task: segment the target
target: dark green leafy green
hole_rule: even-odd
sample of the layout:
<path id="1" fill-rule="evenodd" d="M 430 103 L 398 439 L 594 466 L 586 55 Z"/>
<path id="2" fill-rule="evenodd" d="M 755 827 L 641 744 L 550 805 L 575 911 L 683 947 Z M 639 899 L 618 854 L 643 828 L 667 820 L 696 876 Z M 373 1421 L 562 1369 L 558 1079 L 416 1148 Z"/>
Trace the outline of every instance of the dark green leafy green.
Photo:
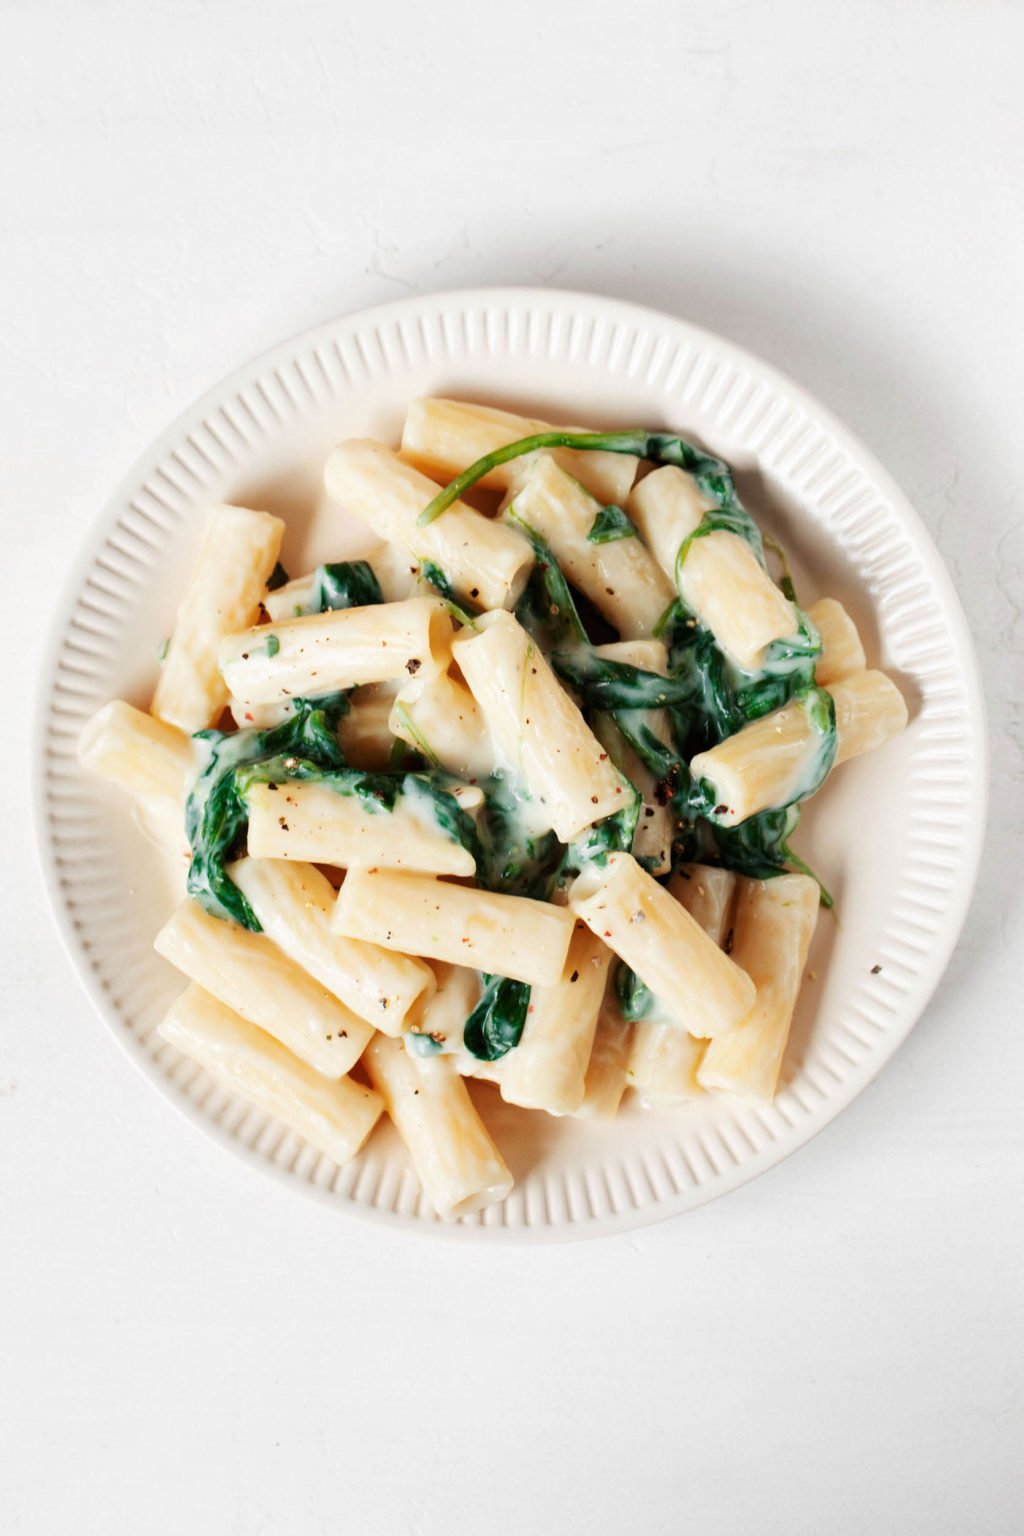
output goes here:
<path id="1" fill-rule="evenodd" d="M 531 990 L 530 985 L 501 976 L 484 974 L 484 988 L 481 998 L 468 1017 L 464 1029 L 464 1043 L 467 1050 L 478 1059 L 492 1061 L 500 1058 L 519 1043 L 525 1025 Z"/>
<path id="2" fill-rule="evenodd" d="M 813 869 L 794 853 L 789 843 L 800 821 L 800 808 L 797 803 L 781 809 L 765 811 L 732 828 L 714 826 L 711 831 L 718 859 L 725 867 L 754 879 L 769 879 L 791 870 L 806 874 L 818 884 L 822 906 L 831 909 L 834 904 L 833 898 Z"/>
<path id="3" fill-rule="evenodd" d="M 521 813 L 521 802 L 514 789 L 501 775 L 495 775 L 481 785 L 485 798 L 476 820 L 478 845 L 477 854 L 477 881 L 487 889 L 542 900 L 547 897 L 560 869 L 564 856 L 564 848 L 552 831 L 537 834 L 529 830 Z"/>
<path id="4" fill-rule="evenodd" d="M 622 508 L 614 504 L 610 504 L 598 510 L 587 536 L 588 543 L 599 545 L 639 536 L 637 528 Z"/>
<path id="5" fill-rule="evenodd" d="M 267 591 L 274 591 L 287 584 L 290 578 L 284 566 L 278 561 L 275 565 L 267 582 Z"/>
<path id="6" fill-rule="evenodd" d="M 460 623 L 470 628 L 474 627 L 474 619 L 479 612 L 478 607 L 474 613 L 464 605 L 446 573 L 435 562 L 423 559 L 420 563 L 420 574 L 431 585 L 446 602 L 453 617 Z"/>
<path id="7" fill-rule="evenodd" d="M 370 564 L 363 560 L 322 564 L 316 568 L 311 597 L 312 612 L 321 612 L 382 604 L 383 597 L 378 580 Z"/>
<path id="8" fill-rule="evenodd" d="M 655 1002 L 654 995 L 630 967 L 623 962 L 619 962 L 614 973 L 614 988 L 619 1010 L 624 1021 L 633 1022 L 647 1018 L 653 1010 Z"/>
<path id="9" fill-rule="evenodd" d="M 593 648 L 577 646 L 570 651 L 554 651 L 550 658 L 554 670 L 577 691 L 584 707 L 600 711 L 612 711 L 620 709 L 654 709 L 687 701 L 693 692 L 690 679 L 667 677 L 629 664 L 597 655 Z"/>

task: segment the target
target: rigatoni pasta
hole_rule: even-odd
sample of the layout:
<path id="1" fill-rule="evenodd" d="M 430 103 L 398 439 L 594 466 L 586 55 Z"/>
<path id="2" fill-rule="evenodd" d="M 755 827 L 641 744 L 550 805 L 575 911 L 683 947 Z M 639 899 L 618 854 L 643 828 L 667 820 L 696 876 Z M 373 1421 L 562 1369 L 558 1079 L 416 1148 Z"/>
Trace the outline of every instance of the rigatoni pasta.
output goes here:
<path id="1" fill-rule="evenodd" d="M 403 458 L 435 478 L 448 479 L 483 456 L 533 434 L 552 430 L 548 423 L 489 406 L 437 398 L 424 398 L 411 401 L 406 416 L 401 449 Z M 549 451 L 554 459 L 605 505 L 623 502 L 628 495 L 636 473 L 637 459 L 631 455 L 599 451 L 582 453 L 557 449 Z M 485 487 L 507 491 L 522 481 L 536 460 L 531 456 L 493 467 L 479 482 Z"/>
<path id="2" fill-rule="evenodd" d="M 249 816 L 248 849 L 257 858 L 315 861 L 342 868 L 376 866 L 453 875 L 472 875 L 476 866 L 472 853 L 443 830 L 435 817 L 433 800 L 416 792 L 419 781 L 412 779 L 407 790 L 400 793 L 393 809 L 372 809 L 374 797 L 351 795 L 315 782 L 254 783 L 245 791 Z"/>
<path id="3" fill-rule="evenodd" d="M 423 528 L 416 519 L 437 487 L 380 443 L 352 440 L 337 447 L 328 459 L 324 475 L 329 493 L 346 510 L 368 523 L 381 538 L 400 544 L 419 565 L 428 562 L 442 572 L 462 599 L 486 608 L 513 607 L 520 596 L 533 561 L 529 544 L 514 530 L 486 518 L 466 505 L 453 506 L 443 522 Z"/>
<path id="4" fill-rule="evenodd" d="M 574 924 L 568 909 L 519 897 L 482 891 L 430 877 L 389 870 L 356 868 L 346 875 L 335 910 L 334 928 L 348 936 L 453 964 L 472 966 L 490 974 L 499 974 L 530 985 L 553 986 L 561 976 Z"/>
<path id="5" fill-rule="evenodd" d="M 384 540 L 366 554 L 290 576 L 277 565 L 282 521 L 240 508 L 214 508 L 148 716 L 116 700 L 86 724 L 80 762 L 125 790 L 148 833 L 186 868 L 187 896 L 155 938 L 156 947 L 189 981 L 159 1033 L 223 1086 L 266 1111 L 340 1165 L 353 1158 L 383 1110 L 394 1123 L 428 1201 L 441 1219 L 461 1219 L 509 1194 L 513 1178 L 485 1123 L 490 1109 L 611 1120 L 628 1092 L 641 1108 L 676 1107 L 705 1092 L 768 1101 L 776 1089 L 819 906 L 832 900 L 792 847 L 802 806 L 837 765 L 881 745 L 907 723 L 906 704 L 892 679 L 869 667 L 855 624 L 833 598 L 801 608 L 783 556 L 741 503 L 728 465 L 671 432 L 562 430 L 485 405 L 426 398 L 410 405 L 401 450 L 363 439 L 339 443 L 323 469 L 328 496 Z"/>
<path id="6" fill-rule="evenodd" d="M 152 703 L 152 714 L 189 734 L 215 724 L 228 699 L 231 688 L 219 669 L 219 648 L 222 637 L 253 623 L 276 563 L 284 531 L 284 522 L 269 514 L 221 504 L 208 512 L 201 544 L 163 661 Z"/>
<path id="7" fill-rule="evenodd" d="M 734 921 L 733 955 L 756 985 L 756 1003 L 747 1015 L 709 1043 L 697 1071 L 698 1081 L 707 1089 L 768 1103 L 774 1095 L 809 949 L 819 913 L 819 895 L 815 882 L 803 874 L 788 874 L 769 881 L 741 880 Z"/>
<path id="8" fill-rule="evenodd" d="M 622 808 L 625 790 L 621 778 L 579 711 L 561 687 L 539 647 L 511 615 L 496 611 L 457 640 L 452 650 L 488 727 L 498 760 L 508 773 L 522 780 L 536 824 L 549 827 L 566 843 L 592 824 Z"/>
<path id="9" fill-rule="evenodd" d="M 652 996 L 650 1008 L 635 1022 L 628 1072 L 629 1086 L 637 1092 L 645 1103 L 654 1105 L 689 1098 L 702 1091 L 697 1078 L 697 1070 L 707 1044 L 671 1022 L 660 1022 L 658 1007 Z M 668 883 L 668 889 L 716 945 L 732 947 L 732 913 L 737 877 L 721 867 L 693 864 L 678 868 Z"/>
<path id="10" fill-rule="evenodd" d="M 312 864 L 250 857 L 231 865 L 231 876 L 249 902 L 263 931 L 279 948 L 369 1026 L 387 1034 L 398 1034 L 414 1026 L 423 1016 L 435 990 L 434 973 L 429 965 L 417 958 L 336 934 L 331 925 L 337 893 L 325 876 Z"/>
<path id="11" fill-rule="evenodd" d="M 403 678 L 422 669 L 439 669 L 446 664 L 453 624 L 442 601 L 423 596 L 401 602 L 310 615 L 225 636 L 220 645 L 220 669 L 233 697 L 248 704 L 271 704 L 330 694 L 342 689 Z"/>
<path id="12" fill-rule="evenodd" d="M 340 1077 L 352 1067 L 367 1044 L 366 1024 L 264 935 L 212 917 L 193 899 L 182 903 L 155 938 L 154 947 L 161 956 L 241 1016 L 274 1036 L 298 1057 L 327 1077 Z"/>
<path id="13" fill-rule="evenodd" d="M 687 910 L 628 853 L 609 854 L 603 867 L 594 864 L 578 877 L 569 896 L 572 910 L 633 970 L 656 997 L 663 1011 L 691 1035 L 711 1038 L 744 1017 L 754 1002 L 754 987 L 742 970 L 724 954 Z"/>
<path id="14" fill-rule="evenodd" d="M 617 629 L 625 640 L 652 635 L 675 592 L 641 539 L 623 523 L 603 534 L 600 523 L 602 504 L 548 455 L 540 457 L 512 501 L 506 517 L 513 526 L 524 524 L 545 540 L 567 577 Z"/>
<path id="15" fill-rule="evenodd" d="M 194 983 L 176 1001 L 157 1030 L 162 1039 L 203 1067 L 219 1084 L 260 1109 L 264 1110 L 342 1167 L 357 1154 L 383 1110 L 382 1098 L 373 1090 L 347 1076 L 329 1080 L 293 1054 L 269 1034 L 250 1023 Z"/>
<path id="16" fill-rule="evenodd" d="M 464 1082 L 448 1058 L 422 1058 L 408 1052 L 402 1042 L 377 1035 L 365 1055 L 368 1072 L 410 1154 L 415 1171 L 437 1214 L 443 1218 L 467 1215 L 488 1204 L 505 1199 L 514 1181 L 474 1106 Z"/>

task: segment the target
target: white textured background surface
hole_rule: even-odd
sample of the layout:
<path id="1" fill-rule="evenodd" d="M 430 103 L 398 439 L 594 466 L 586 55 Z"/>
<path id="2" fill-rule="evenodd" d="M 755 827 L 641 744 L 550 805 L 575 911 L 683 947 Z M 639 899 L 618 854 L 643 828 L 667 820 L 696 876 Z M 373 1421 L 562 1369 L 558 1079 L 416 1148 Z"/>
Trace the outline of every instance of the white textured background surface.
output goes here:
<path id="1" fill-rule="evenodd" d="M 13 740 L 0 765 L 9 819 L 0 949 L 0 1524 L 14 1536 L 68 1532 L 418 1536 L 536 1531 L 762 1533 L 1011 1533 L 1021 1528 L 1024 971 L 1020 907 L 1024 568 L 1020 457 L 1024 128 L 1018 81 L 1024 6 L 969 0 L 614 5 L 594 0 L 572 24 L 552 5 L 392 4 L 4 4 L 0 4 L 0 416 L 3 423 L 4 656 Z M 983 658 L 994 747 L 993 818 L 978 896 L 956 959 L 924 1020 L 884 1076 L 811 1147 L 755 1185 L 678 1223 L 575 1248 L 482 1251 L 406 1240 L 338 1219 L 256 1178 L 185 1127 L 147 1088 L 89 1012 L 53 937 L 32 864 L 22 731 L 55 578 L 107 492 L 160 427 L 216 377 L 285 333 L 403 292 L 504 280 L 592 288 L 665 307 L 733 337 L 796 376 L 863 436 L 916 502 L 955 576 Z"/>

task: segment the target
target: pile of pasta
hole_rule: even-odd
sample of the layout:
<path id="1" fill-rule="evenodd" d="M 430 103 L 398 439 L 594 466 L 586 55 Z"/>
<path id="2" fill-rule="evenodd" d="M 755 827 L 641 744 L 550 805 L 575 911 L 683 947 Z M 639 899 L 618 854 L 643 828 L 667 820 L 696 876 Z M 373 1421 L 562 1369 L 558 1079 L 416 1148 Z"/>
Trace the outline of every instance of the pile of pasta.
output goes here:
<path id="1" fill-rule="evenodd" d="M 367 555 L 289 580 L 278 561 L 285 523 L 264 512 L 226 505 L 211 508 L 148 712 L 116 700 L 91 719 L 80 742 L 81 763 L 129 792 L 139 827 L 177 861 L 183 900 L 154 940 L 157 951 L 188 980 L 159 1034 L 232 1092 L 271 1114 L 341 1166 L 354 1157 L 384 1112 L 393 1120 L 428 1199 L 441 1217 L 458 1217 L 507 1196 L 514 1182 L 465 1082 L 488 1079 L 507 1103 L 557 1116 L 614 1117 L 626 1095 L 653 1109 L 711 1093 L 769 1102 L 775 1093 L 823 890 L 789 845 L 801 804 L 838 764 L 881 745 L 906 724 L 906 705 L 891 679 L 869 668 L 851 617 L 831 598 L 801 610 L 788 575 L 772 579 L 758 529 L 739 501 L 727 466 L 667 433 L 578 433 L 480 405 L 425 398 L 410 405 L 400 451 L 367 439 L 341 442 L 324 466 L 329 497 L 381 540 Z"/>

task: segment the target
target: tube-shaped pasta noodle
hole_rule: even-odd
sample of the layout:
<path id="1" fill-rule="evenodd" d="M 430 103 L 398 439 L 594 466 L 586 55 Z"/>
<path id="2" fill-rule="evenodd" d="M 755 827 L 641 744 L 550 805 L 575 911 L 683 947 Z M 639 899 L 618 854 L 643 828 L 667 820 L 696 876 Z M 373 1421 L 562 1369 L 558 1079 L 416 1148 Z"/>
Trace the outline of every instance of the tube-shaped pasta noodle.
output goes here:
<path id="1" fill-rule="evenodd" d="M 350 766 L 370 770 L 384 770 L 390 766 L 395 742 L 389 723 L 396 694 L 394 683 L 364 685 L 351 694 L 349 711 L 341 717 L 338 727 L 338 737 L 343 755 Z"/>
<path id="2" fill-rule="evenodd" d="M 694 478 L 676 466 L 664 466 L 653 471 L 638 482 L 629 499 L 628 510 L 658 564 L 675 588 L 677 557 L 681 546 L 695 531 L 714 503 L 701 492 Z"/>
<path id="3" fill-rule="evenodd" d="M 838 745 L 836 759 L 838 765 L 866 752 L 875 750 L 904 729 L 909 718 L 905 700 L 894 682 L 881 671 L 865 670 L 833 683 L 829 689 L 835 705 Z"/>
<path id="4" fill-rule="evenodd" d="M 215 724 L 228 701 L 230 691 L 217 667 L 221 638 L 254 623 L 278 554 L 285 526 L 281 520 L 266 513 L 223 504 L 210 509 L 200 547 L 181 605 L 151 705 L 152 714 L 190 734 Z"/>
<path id="5" fill-rule="evenodd" d="M 257 704 L 328 694 L 355 686 L 403 678 L 422 667 L 437 668 L 445 666 L 453 627 L 445 604 L 439 598 L 419 597 L 396 603 L 330 611 L 225 636 L 220 648 L 220 668 L 234 698 Z"/>
<path id="6" fill-rule="evenodd" d="M 424 961 L 334 933 L 331 923 L 337 893 L 326 878 L 314 865 L 274 859 L 245 858 L 232 865 L 228 873 L 245 895 L 265 934 L 305 972 L 343 1002 L 360 1021 L 395 1036 L 421 1018 L 434 993 L 434 973 Z M 354 1024 L 349 1024 L 349 1034 L 356 1049 Z"/>
<path id="7" fill-rule="evenodd" d="M 402 457 L 436 479 L 448 480 L 483 456 L 525 437 L 552 430 L 550 424 L 491 407 L 436 398 L 415 399 L 408 408 L 402 441 Z M 639 462 L 635 457 L 603 451 L 554 450 L 550 455 L 604 504 L 622 504 L 630 492 Z M 534 454 L 492 469 L 479 483 L 485 487 L 506 490 L 519 484 L 537 460 Z"/>
<path id="8" fill-rule="evenodd" d="M 415 1053 L 418 1047 L 417 1037 L 428 1036 L 453 1062 L 459 1075 L 495 1082 L 499 1081 L 505 1058 L 487 1061 L 474 1057 L 464 1046 L 464 1025 L 481 997 L 482 981 L 480 973 L 466 967 L 435 961 L 430 965 L 438 984 L 420 1019 L 406 1036 L 407 1048 Z"/>
<path id="9" fill-rule="evenodd" d="M 316 572 L 293 579 L 266 594 L 262 601 L 267 614 L 272 622 L 279 623 L 320 611 L 313 603 L 316 584 Z"/>
<path id="10" fill-rule="evenodd" d="M 744 727 L 741 731 L 691 759 L 690 774 L 712 786 L 717 803 L 709 820 L 731 827 L 764 810 L 785 805 L 803 797 L 815 781 L 825 739 L 815 731 L 811 718 L 813 702 L 798 699 Z M 907 707 L 896 685 L 880 671 L 863 671 L 832 684 L 829 690 L 835 703 L 837 749 L 833 767 L 880 746 L 903 729 L 907 721 Z"/>
<path id="11" fill-rule="evenodd" d="M 663 570 L 678 584 L 681 597 L 709 628 L 722 649 L 742 668 L 755 669 L 763 658 L 764 648 L 773 640 L 793 636 L 798 630 L 798 613 L 771 579 L 745 541 L 723 529 L 693 540 L 680 569 L 676 562 L 682 544 L 695 532 L 712 503 L 703 495 L 692 476 L 674 466 L 664 466 L 641 481 L 630 499 L 630 512 Z"/>
<path id="12" fill-rule="evenodd" d="M 377 1034 L 366 1051 L 363 1061 L 408 1151 L 423 1189 L 440 1218 L 457 1218 L 504 1199 L 515 1183 L 473 1104 L 465 1084 L 448 1056 L 418 1057 L 405 1050 L 403 1043 Z"/>
<path id="13" fill-rule="evenodd" d="M 260 729 L 268 729 L 281 723 L 290 717 L 294 712 L 291 702 L 286 699 L 276 702 L 260 704 L 232 697 L 229 702 L 229 706 L 233 720 L 239 729 L 252 727 Z"/>
<path id="14" fill-rule="evenodd" d="M 542 986 L 554 985 L 560 977 L 574 926 L 573 915 L 565 908 L 525 898 L 489 892 L 399 871 L 353 869 L 346 876 L 335 907 L 334 926 L 338 932 L 396 949 Z"/>
<path id="15" fill-rule="evenodd" d="M 828 743 L 815 729 L 811 717 L 815 700 L 795 699 L 780 709 L 758 719 L 710 749 L 694 756 L 689 767 L 694 780 L 703 780 L 712 787 L 716 804 L 710 819 L 723 826 L 732 826 L 765 809 L 783 806 L 803 797 L 815 786 L 822 752 Z"/>
<path id="16" fill-rule="evenodd" d="M 248 849 L 253 858 L 294 859 L 348 868 L 358 865 L 408 869 L 435 874 L 471 875 L 476 867 L 473 855 L 438 825 L 430 796 L 417 780 L 410 778 L 392 810 L 370 808 L 361 796 L 345 794 L 317 782 L 252 783 L 245 793 L 249 812 Z"/>
<path id="17" fill-rule="evenodd" d="M 653 1105 L 691 1097 L 702 1091 L 696 1077 L 696 1070 L 706 1045 L 674 1024 L 657 1022 L 657 1001 L 654 1015 L 635 1024 L 628 1074 L 630 1086 L 639 1093 L 645 1104 Z M 727 936 L 737 878 L 730 872 L 720 868 L 694 864 L 678 870 L 668 883 L 668 889 L 720 948 Z"/>
<path id="18" fill-rule="evenodd" d="M 379 1094 L 346 1076 L 330 1081 L 284 1048 L 279 1042 L 193 983 L 177 1000 L 158 1029 L 159 1035 L 183 1054 L 199 1063 L 220 1085 L 271 1115 L 341 1166 L 352 1160 L 384 1109 Z"/>
<path id="19" fill-rule="evenodd" d="M 401 688 L 394 700 L 389 718 L 389 728 L 393 736 L 402 739 L 444 769 L 465 779 L 484 778 L 494 770 L 494 753 L 489 734 L 475 699 L 467 687 L 448 672 L 436 672 L 424 677 L 417 675 Z"/>
<path id="20" fill-rule="evenodd" d="M 709 1043 L 696 1074 L 705 1089 L 769 1103 L 775 1092 L 809 948 L 818 917 L 820 896 L 816 882 L 803 874 L 787 874 L 768 881 L 740 880 L 735 912 L 733 955 L 757 987 L 757 998 L 749 1015 Z"/>
<path id="21" fill-rule="evenodd" d="M 569 842 L 587 826 L 622 807 L 626 793 L 617 771 L 531 638 L 510 613 L 493 612 L 480 619 L 474 632 L 463 631 L 452 650 L 484 717 L 500 763 L 522 780 L 532 800 L 529 810 L 539 825 L 553 828 L 560 841 Z"/>
<path id="22" fill-rule="evenodd" d="M 815 680 L 819 685 L 825 686 L 866 669 L 865 653 L 855 624 L 841 603 L 831 598 L 823 598 L 812 604 L 807 613 L 818 632 L 822 647 L 815 664 Z"/>
<path id="23" fill-rule="evenodd" d="M 524 589 L 534 557 L 527 541 L 513 529 L 492 521 L 458 500 L 431 525 L 419 527 L 417 518 L 437 492 L 437 485 L 381 444 L 366 440 L 348 440 L 332 450 L 325 467 L 325 482 L 329 495 L 351 513 L 370 525 L 380 537 L 403 546 L 418 564 L 428 560 L 438 567 L 461 597 L 484 608 L 513 607 Z"/>
<path id="24" fill-rule="evenodd" d="M 693 540 L 679 570 L 678 581 L 681 598 L 712 632 L 719 645 L 743 669 L 757 669 L 763 661 L 765 649 L 773 640 L 796 636 L 799 622 L 797 610 L 774 583 L 744 539 L 730 532 L 719 530 Z"/>
<path id="25" fill-rule="evenodd" d="M 570 890 L 570 908 L 627 963 L 653 992 L 668 1016 L 695 1036 L 713 1037 L 747 1014 L 754 1001 L 754 989 L 748 977 L 724 954 L 683 906 L 627 853 L 610 853 L 604 867 L 591 865 L 582 872 Z"/>
<path id="26" fill-rule="evenodd" d="M 628 1071 L 631 1057 L 634 1026 L 623 1020 L 616 1004 L 613 988 L 610 982 L 599 1015 L 590 1058 L 586 1072 L 584 1098 L 574 1114 L 579 1118 L 608 1120 L 617 1115 L 624 1092 L 629 1084 Z"/>
<path id="27" fill-rule="evenodd" d="M 626 739 L 618 723 L 609 715 L 599 713 L 594 720 L 595 733 L 619 770 L 641 794 L 642 802 L 631 851 L 657 876 L 669 869 L 675 824 L 668 803 L 661 803 L 657 780 Z M 661 640 L 650 639 L 618 642 L 594 647 L 595 656 L 628 664 L 647 671 L 667 675 L 667 648 Z M 667 713 L 663 708 L 627 710 L 625 718 L 634 732 L 639 733 L 645 727 L 661 743 L 669 747 L 671 735 Z"/>
<path id="28" fill-rule="evenodd" d="M 668 676 L 668 649 L 664 640 L 653 638 L 640 638 L 613 642 L 594 646 L 594 655 L 600 658 L 624 663 L 646 671 Z"/>
<path id="29" fill-rule="evenodd" d="M 549 456 L 540 457 L 516 494 L 507 515 L 522 521 L 546 541 L 569 580 L 581 591 L 626 640 L 651 635 L 676 593 L 639 536 L 592 544 L 588 538 L 602 504 Z"/>
<path id="30" fill-rule="evenodd" d="M 269 938 L 211 916 L 191 898 L 180 905 L 154 940 L 155 951 L 195 982 L 252 1023 L 266 1030 L 296 1055 L 327 1077 L 341 1077 L 354 1063 L 367 1043 L 365 1023 L 291 960 Z"/>
<path id="31" fill-rule="evenodd" d="M 191 854 L 184 828 L 184 802 L 198 765 L 192 741 L 176 728 L 118 699 L 102 707 L 86 724 L 78 740 L 79 763 L 133 796 L 132 816 L 140 830 L 155 845 L 176 858 L 187 859 Z"/>
<path id="32" fill-rule="evenodd" d="M 182 731 L 119 700 L 113 700 L 93 715 L 82 730 L 78 743 L 78 760 L 82 766 L 108 780 L 137 798 L 163 800 L 181 807 L 197 765 L 193 743 Z"/>
<path id="33" fill-rule="evenodd" d="M 509 1103 L 558 1115 L 574 1114 L 584 1099 L 586 1069 L 589 1062 L 612 952 L 583 924 L 576 925 L 561 978 L 553 987 L 532 989 L 525 1026 L 519 1044 L 504 1057 L 499 1083 L 502 1096 Z"/>
<path id="34" fill-rule="evenodd" d="M 432 993 L 420 1017 L 413 1027 L 412 1033 L 428 1036 L 446 1052 L 460 1053 L 462 1049 L 465 1022 L 479 1000 L 481 993 L 481 980 L 479 972 L 472 968 L 434 960 L 429 967 L 435 979 L 436 990 Z"/>

